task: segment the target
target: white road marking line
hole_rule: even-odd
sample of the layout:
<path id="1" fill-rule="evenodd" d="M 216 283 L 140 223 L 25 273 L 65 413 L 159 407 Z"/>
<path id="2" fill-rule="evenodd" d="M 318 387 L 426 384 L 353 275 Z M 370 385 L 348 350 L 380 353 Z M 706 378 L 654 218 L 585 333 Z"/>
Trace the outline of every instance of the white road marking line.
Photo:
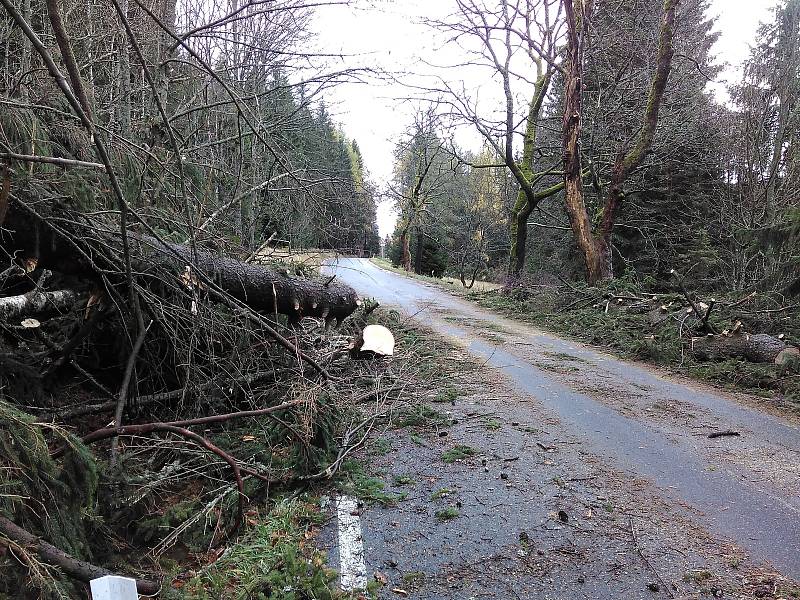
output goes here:
<path id="1" fill-rule="evenodd" d="M 351 591 L 359 589 L 366 589 L 367 581 L 362 532 L 360 518 L 358 514 L 358 502 L 353 498 L 346 496 L 339 496 L 336 501 L 338 525 L 338 544 L 339 550 L 340 584 L 343 591 Z"/>

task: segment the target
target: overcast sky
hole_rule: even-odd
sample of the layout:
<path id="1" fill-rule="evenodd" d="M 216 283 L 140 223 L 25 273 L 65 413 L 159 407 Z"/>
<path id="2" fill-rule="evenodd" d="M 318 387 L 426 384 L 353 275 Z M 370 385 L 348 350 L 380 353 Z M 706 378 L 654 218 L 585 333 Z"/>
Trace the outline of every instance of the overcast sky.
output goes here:
<path id="1" fill-rule="evenodd" d="M 363 0 L 352 7 L 334 6 L 320 10 L 316 20 L 319 48 L 328 52 L 356 55 L 342 61 L 337 65 L 367 65 L 408 78 L 414 73 L 431 73 L 432 69 L 424 63 L 432 58 L 438 64 L 451 64 L 459 59 L 452 49 L 442 47 L 422 21 L 444 17 L 452 11 L 453 0 Z M 392 175 L 392 152 L 395 141 L 410 122 L 413 104 L 404 99 L 413 94 L 401 84 L 375 81 L 367 84 L 341 86 L 326 96 L 330 109 L 348 137 L 355 139 L 361 148 L 367 168 L 374 182 L 381 188 Z M 768 19 L 770 8 L 775 6 L 777 0 L 712 0 L 710 14 L 717 17 L 716 30 L 722 34 L 714 49 L 719 64 L 727 63 L 731 65 L 711 87 L 724 99 L 724 80 L 736 80 L 738 66 L 747 56 L 759 22 Z M 378 219 L 382 237 L 392 232 L 395 218 L 390 205 L 380 205 Z M 461 145 L 479 146 L 479 138 L 463 135 L 458 141 Z M 482 80 L 479 74 L 470 74 L 475 81 Z"/>

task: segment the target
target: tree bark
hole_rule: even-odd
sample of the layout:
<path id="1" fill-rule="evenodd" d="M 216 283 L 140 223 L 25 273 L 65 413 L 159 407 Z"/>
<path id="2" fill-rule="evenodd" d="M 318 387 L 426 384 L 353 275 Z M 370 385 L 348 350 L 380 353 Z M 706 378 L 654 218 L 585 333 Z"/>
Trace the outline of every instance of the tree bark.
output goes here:
<path id="1" fill-rule="evenodd" d="M 416 250 L 414 258 L 414 271 L 418 274 L 426 274 L 422 272 L 423 261 L 423 252 L 424 242 L 422 226 L 418 223 L 416 227 Z"/>
<path id="2" fill-rule="evenodd" d="M 535 83 L 534 92 L 529 108 L 525 133 L 523 141 L 523 153 L 519 164 L 514 162 L 513 151 L 506 147 L 505 160 L 509 169 L 520 186 L 516 202 L 512 209 L 509 221 L 510 232 L 510 243 L 508 275 L 512 279 L 518 277 L 524 267 L 526 256 L 528 231 L 527 221 L 531 213 L 541 201 L 547 197 L 534 191 L 536 177 L 533 172 L 539 121 L 544 100 L 551 83 L 552 73 L 549 65 L 545 72 L 541 72 L 541 60 L 538 64 L 540 73 Z M 513 129 L 507 130 L 506 135 L 510 139 Z M 512 121 L 507 121 L 507 129 L 511 126 Z"/>
<path id="3" fill-rule="evenodd" d="M 676 12 L 680 0 L 664 0 L 664 14 L 660 28 L 656 69 L 649 93 L 641 130 L 636 145 L 628 154 L 620 152 L 613 167 L 608 196 L 604 206 L 597 242 L 600 257 L 601 277 L 606 278 L 613 277 L 612 261 L 610 255 L 611 239 L 618 214 L 624 198 L 624 184 L 629 174 L 643 162 L 653 143 L 660 109 L 671 68 L 674 51 L 675 24 Z"/>
<path id="4" fill-rule="evenodd" d="M 515 206 L 513 207 L 510 222 L 510 239 L 511 243 L 510 247 L 508 276 L 513 278 L 518 277 L 524 266 L 526 258 L 527 234 L 527 221 L 534 207 L 534 203 L 529 199 L 524 190 L 520 189 Z"/>
<path id="5" fill-rule="evenodd" d="M 173 264 L 179 266 L 173 252 L 179 256 L 186 265 L 191 265 L 214 278 L 222 289 L 256 310 L 281 313 L 295 320 L 308 317 L 342 320 L 351 314 L 359 304 L 357 293 L 349 286 L 333 281 L 326 284 L 317 281 L 291 277 L 260 266 L 253 265 L 231 258 L 218 256 L 204 252 L 197 252 L 196 259 L 192 255 L 191 249 L 185 246 L 166 244 L 157 244 L 172 251 L 168 253 L 156 247 L 157 256 L 167 265 Z"/>
<path id="6" fill-rule="evenodd" d="M 565 91 L 562 146 L 563 152 L 565 205 L 573 233 L 574 238 L 585 264 L 588 283 L 593 284 L 601 278 L 601 259 L 593 236 L 591 224 L 585 205 L 581 172 L 580 142 L 582 109 L 582 73 L 586 39 L 594 6 L 594 0 L 564 0 L 565 16 L 568 28 L 567 35 L 567 51 L 565 63 Z"/>
<path id="7" fill-rule="evenodd" d="M 410 272 L 411 270 L 411 259 L 409 235 L 409 229 L 406 225 L 401 231 L 400 239 L 401 249 L 401 265 L 405 271 Z"/>
<path id="8" fill-rule="evenodd" d="M 78 294 L 71 290 L 62 290 L 50 292 L 43 292 L 39 289 L 23 295 L 0 298 L 0 320 L 7 322 L 21 316 L 53 311 L 67 311 L 74 307 L 79 298 Z"/>
<path id="9" fill-rule="evenodd" d="M 794 357 L 800 357 L 800 350 L 775 337 L 765 334 L 732 333 L 728 334 L 710 335 L 692 339 L 692 354 L 698 358 L 705 360 L 723 360 L 727 358 L 739 358 L 755 363 L 769 363 L 782 364 Z"/>

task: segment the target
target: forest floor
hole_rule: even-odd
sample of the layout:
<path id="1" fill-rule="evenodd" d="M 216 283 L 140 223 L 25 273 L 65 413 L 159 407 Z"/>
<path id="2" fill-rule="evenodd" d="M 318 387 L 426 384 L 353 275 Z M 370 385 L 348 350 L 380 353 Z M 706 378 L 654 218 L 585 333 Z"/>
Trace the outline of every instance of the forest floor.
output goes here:
<path id="1" fill-rule="evenodd" d="M 355 512 L 363 534 L 363 564 L 373 592 L 380 597 L 454 598 L 683 598 L 696 597 L 779 598 L 800 597 L 796 581 L 800 576 L 800 431 L 796 419 L 765 414 L 760 397 L 719 393 L 703 385 L 669 377 L 502 318 L 420 283 L 381 271 L 366 261 L 347 259 L 338 264 L 337 274 L 364 294 L 396 306 L 450 342 L 450 350 L 433 359 L 445 374 L 456 365 L 470 374 L 457 378 L 414 418 L 389 429 L 365 449 L 360 480 L 376 478 L 383 482 L 383 494 L 376 498 L 370 486 L 355 486 L 350 492 L 365 499 Z M 329 550 L 333 565 L 348 570 L 352 560 L 339 565 L 342 514 L 331 508 L 331 523 L 323 531 L 319 542 Z M 740 435 L 710 439 L 708 433 L 732 429 Z"/>

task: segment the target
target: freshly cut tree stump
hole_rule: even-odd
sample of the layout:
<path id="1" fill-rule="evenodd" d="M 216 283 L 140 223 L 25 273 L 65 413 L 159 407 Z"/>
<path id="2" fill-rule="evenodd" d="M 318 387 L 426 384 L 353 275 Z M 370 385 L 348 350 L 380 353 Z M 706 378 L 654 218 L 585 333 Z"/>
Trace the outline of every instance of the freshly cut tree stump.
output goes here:
<path id="1" fill-rule="evenodd" d="M 729 358 L 739 358 L 755 363 L 769 363 L 782 364 L 790 360 L 794 357 L 800 357 L 800 349 L 787 344 L 779 338 L 766 334 L 750 334 L 738 331 L 733 333 L 726 333 L 694 338 L 692 340 L 692 353 L 698 358 L 705 360 L 719 360 Z"/>

